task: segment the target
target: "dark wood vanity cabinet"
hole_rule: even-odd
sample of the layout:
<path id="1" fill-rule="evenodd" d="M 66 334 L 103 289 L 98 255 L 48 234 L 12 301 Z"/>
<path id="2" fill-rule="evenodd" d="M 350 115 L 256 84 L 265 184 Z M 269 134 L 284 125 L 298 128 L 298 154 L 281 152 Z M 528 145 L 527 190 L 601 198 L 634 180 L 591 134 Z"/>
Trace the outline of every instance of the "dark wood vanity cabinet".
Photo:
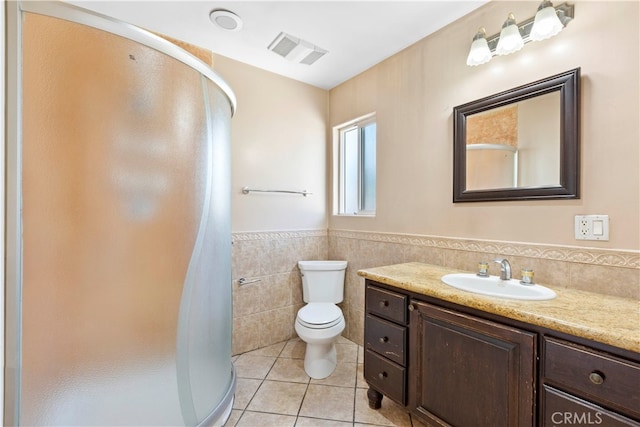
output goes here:
<path id="1" fill-rule="evenodd" d="M 531 426 L 534 422 L 536 347 L 536 334 L 412 299 L 410 303 L 410 341 L 412 346 L 410 366 L 411 389 L 410 394 L 410 408 L 431 424 L 446 426 Z"/>
<path id="2" fill-rule="evenodd" d="M 382 396 L 385 396 L 409 408 L 427 421 L 439 425 L 469 426 L 532 425 L 533 421 L 535 377 L 535 334 L 446 309 L 417 300 L 409 300 L 409 295 L 376 286 L 375 282 L 367 281 L 365 300 L 365 353 L 364 376 L 370 387 L 368 392 L 369 406 L 375 409 L 380 408 Z"/>
<path id="3" fill-rule="evenodd" d="M 366 279 L 365 345 L 364 376 L 369 386 L 368 396 L 370 408 L 379 408 L 384 395 L 404 406 L 428 425 L 461 427 L 470 426 L 563 426 L 568 425 L 633 426 L 640 427 L 640 359 L 636 353 L 555 332 L 545 328 L 515 321 L 388 286 Z"/>

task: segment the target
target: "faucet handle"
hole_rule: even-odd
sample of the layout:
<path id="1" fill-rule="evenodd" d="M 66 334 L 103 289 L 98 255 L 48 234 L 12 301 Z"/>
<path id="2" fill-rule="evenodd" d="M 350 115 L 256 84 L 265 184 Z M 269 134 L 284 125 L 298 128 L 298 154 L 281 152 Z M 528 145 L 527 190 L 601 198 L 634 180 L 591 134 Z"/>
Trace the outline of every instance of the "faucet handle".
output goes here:
<path id="1" fill-rule="evenodd" d="M 480 261 L 478 264 L 478 271 L 476 274 L 481 277 L 487 277 L 489 276 L 488 272 L 489 264 L 485 261 Z"/>
<path id="2" fill-rule="evenodd" d="M 533 277 L 534 279 L 534 270 L 530 269 L 523 269 L 521 270 L 522 278 L 520 282 L 521 284 L 529 286 L 534 284 Z"/>

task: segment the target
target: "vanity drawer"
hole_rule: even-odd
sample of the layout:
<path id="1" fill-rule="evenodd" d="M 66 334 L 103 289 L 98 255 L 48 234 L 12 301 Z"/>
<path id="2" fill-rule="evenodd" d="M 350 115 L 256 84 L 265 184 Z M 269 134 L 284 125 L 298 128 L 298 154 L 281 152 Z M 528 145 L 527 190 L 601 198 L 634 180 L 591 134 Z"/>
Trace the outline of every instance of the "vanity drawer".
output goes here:
<path id="1" fill-rule="evenodd" d="M 402 324 L 407 324 L 407 296 L 375 287 L 367 284 L 366 293 L 366 308 L 367 312 L 371 313 Z"/>
<path id="2" fill-rule="evenodd" d="M 367 349 L 365 352 L 364 377 L 368 384 L 388 397 L 403 405 L 406 405 L 405 388 L 405 375 L 406 371 L 404 367 L 398 365 Z"/>
<path id="3" fill-rule="evenodd" d="M 401 365 L 406 366 L 406 357 L 405 353 L 406 337 L 407 328 L 378 318 L 371 315 L 367 314 L 365 320 L 366 324 L 365 331 L 365 347 L 372 350 Z"/>
<path id="4" fill-rule="evenodd" d="M 632 426 L 636 427 L 640 426 L 637 422 L 623 416 L 607 410 L 601 407 L 550 387 L 542 386 L 542 403 L 544 410 L 542 416 L 542 421 L 541 425 L 545 427 L 554 427 L 562 425 L 599 425 L 609 427 L 625 427 Z"/>
<path id="5" fill-rule="evenodd" d="M 640 365 L 582 346 L 550 337 L 544 337 L 544 357 L 543 376 L 545 381 L 553 384 L 560 388 L 567 389 L 573 393 L 607 406 L 619 409 L 636 417 L 640 417 L 640 394 L 637 389 L 640 382 Z"/>

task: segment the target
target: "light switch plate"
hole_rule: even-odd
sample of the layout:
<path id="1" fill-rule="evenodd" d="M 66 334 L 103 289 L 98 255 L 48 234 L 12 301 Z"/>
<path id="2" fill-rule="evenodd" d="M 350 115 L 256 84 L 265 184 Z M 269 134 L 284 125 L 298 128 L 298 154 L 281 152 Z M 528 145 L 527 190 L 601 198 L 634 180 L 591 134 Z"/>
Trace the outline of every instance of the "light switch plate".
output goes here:
<path id="1" fill-rule="evenodd" d="M 609 219 L 608 215 L 576 215 L 574 224 L 575 234 L 575 240 L 584 240 L 609 241 Z"/>

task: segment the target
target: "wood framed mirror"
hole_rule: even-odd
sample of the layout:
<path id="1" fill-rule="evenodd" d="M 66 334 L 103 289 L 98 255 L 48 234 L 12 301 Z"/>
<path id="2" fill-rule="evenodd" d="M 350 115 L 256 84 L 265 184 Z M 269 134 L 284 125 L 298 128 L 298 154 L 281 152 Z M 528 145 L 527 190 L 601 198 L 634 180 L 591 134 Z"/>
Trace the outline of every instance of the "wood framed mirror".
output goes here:
<path id="1" fill-rule="evenodd" d="M 453 202 L 462 202 L 549 199 L 579 199 L 580 91 L 580 67 L 565 72 L 455 107 L 454 116 Z"/>

